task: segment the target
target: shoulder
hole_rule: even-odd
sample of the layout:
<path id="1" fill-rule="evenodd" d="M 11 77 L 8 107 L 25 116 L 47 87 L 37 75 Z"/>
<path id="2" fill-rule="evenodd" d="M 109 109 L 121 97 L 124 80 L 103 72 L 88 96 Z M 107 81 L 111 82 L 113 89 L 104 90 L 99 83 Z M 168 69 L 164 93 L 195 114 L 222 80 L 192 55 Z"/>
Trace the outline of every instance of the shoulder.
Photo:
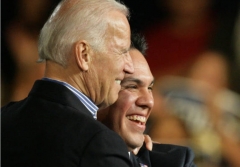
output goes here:
<path id="1" fill-rule="evenodd" d="M 194 152 L 188 147 L 175 145 L 167 144 L 153 144 L 153 148 L 152 151 L 151 151 L 144 149 L 143 149 L 138 153 L 142 154 L 138 156 L 142 159 L 147 162 L 148 160 L 151 164 L 152 167 L 162 166 L 160 165 L 171 167 L 183 167 L 181 166 L 188 167 L 196 167 L 196 165 L 194 163 Z"/>
<path id="2" fill-rule="evenodd" d="M 181 164 L 185 166 L 186 167 L 194 167 L 195 165 L 193 161 L 194 161 L 194 153 L 190 147 L 176 145 L 166 144 L 154 144 L 153 147 L 153 152 L 157 153 L 160 152 L 164 153 L 164 157 L 165 156 L 167 160 L 171 161 L 172 160 L 171 164 Z"/>
<path id="3" fill-rule="evenodd" d="M 87 134 L 80 140 L 85 140 L 86 144 L 84 147 L 81 157 L 81 166 L 96 166 L 96 164 L 99 166 L 107 166 L 122 167 L 131 166 L 131 162 L 129 158 L 127 147 L 123 140 L 122 139 L 118 134 L 111 130 L 106 127 L 106 126 L 95 120 L 95 121 L 91 123 L 92 127 L 88 129 L 86 129 Z M 94 161 L 92 160 L 93 158 L 94 156 Z"/>
<path id="4" fill-rule="evenodd" d="M 27 141 L 20 145 L 30 146 L 28 151 L 37 147 L 39 152 L 48 152 L 48 155 L 53 155 L 51 162 L 58 161 L 57 158 L 61 157 L 58 163 L 64 162 L 65 163 L 76 161 L 81 166 L 103 166 L 126 167 L 131 166 L 126 145 L 119 135 L 112 131 L 89 115 L 84 112 L 68 106 L 61 106 L 50 103 L 46 105 L 38 105 L 37 109 L 32 110 L 31 106 L 27 106 L 23 105 L 24 102 L 20 102 L 9 106 L 4 109 L 3 130 L 4 137 L 3 142 L 10 142 L 6 139 L 11 138 L 15 144 L 23 140 Z M 35 142 L 40 142 L 44 145 L 35 146 Z M 25 136 L 20 136 L 16 138 L 16 134 L 25 134 Z M 4 151 L 9 150 L 5 143 Z M 64 150 L 64 152 L 57 152 L 53 150 Z M 41 154 L 41 157 L 45 157 L 46 154 Z M 23 149 L 19 151 L 25 152 Z M 38 139 L 37 141 L 31 139 Z"/>
<path id="5" fill-rule="evenodd" d="M 177 145 L 169 144 L 160 144 L 154 143 L 153 146 L 153 150 L 151 151 L 157 151 L 155 152 L 161 151 L 159 152 L 169 153 L 177 151 L 176 152 L 180 151 L 178 152 L 183 152 L 187 153 L 188 152 L 192 152 L 191 148 L 189 147 Z"/>

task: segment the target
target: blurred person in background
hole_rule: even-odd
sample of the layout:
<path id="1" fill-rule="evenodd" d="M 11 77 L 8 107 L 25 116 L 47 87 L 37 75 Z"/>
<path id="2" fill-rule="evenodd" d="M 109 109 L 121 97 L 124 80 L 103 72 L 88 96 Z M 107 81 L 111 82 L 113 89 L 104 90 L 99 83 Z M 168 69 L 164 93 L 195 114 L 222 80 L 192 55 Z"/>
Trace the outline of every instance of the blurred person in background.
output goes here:
<path id="1" fill-rule="evenodd" d="M 44 70 L 45 66 L 44 63 L 37 63 L 38 57 L 38 38 L 41 28 L 56 5 L 59 0 L 33 0 L 20 0 L 16 1 L 6 1 L 2 3 L 2 8 L 3 12 L 2 19 L 3 17 L 2 40 L 2 98 L 1 100 L 3 105 L 12 100 L 16 101 L 25 98 L 28 94 L 35 80 L 42 78 L 44 74 Z M 13 12 L 9 13 L 10 9 Z"/>
<path id="2" fill-rule="evenodd" d="M 240 138 L 239 134 L 240 126 L 240 115 L 239 110 L 240 106 L 240 95 L 228 89 L 229 83 L 229 64 L 225 57 L 222 53 L 214 51 L 206 51 L 199 55 L 199 57 L 192 66 L 187 77 L 183 77 L 169 76 L 162 79 L 158 90 L 161 97 L 154 102 L 162 105 L 157 108 L 155 108 L 151 116 L 156 123 L 152 125 L 148 133 L 155 140 L 166 143 L 171 142 L 177 142 L 177 139 L 187 139 L 181 143 L 191 146 L 194 150 L 196 155 L 196 162 L 197 166 L 202 167 L 210 166 L 219 167 L 225 166 L 234 167 L 238 167 L 240 162 L 239 160 Z M 175 121 L 179 122 L 174 127 L 170 126 L 170 122 L 166 121 L 169 115 L 173 115 Z M 175 129 L 173 133 L 169 132 L 169 128 Z M 183 131 L 182 136 L 178 136 L 181 131 Z M 165 124 L 161 123 L 164 119 Z"/>
<path id="3" fill-rule="evenodd" d="M 150 119 L 155 119 L 150 121 L 154 122 L 152 123 L 149 131 L 147 132 L 150 137 L 151 135 L 152 140 L 155 141 L 165 144 L 171 144 L 185 146 L 191 146 L 189 142 L 191 137 L 185 124 L 179 117 L 173 114 L 169 111 L 166 111 L 168 112 L 162 110 L 162 111 L 159 112 L 164 112 L 166 113 L 161 113 L 161 116 L 158 116 L 154 118 L 153 117 Z"/>
<path id="4" fill-rule="evenodd" d="M 149 64 L 156 79 L 157 79 L 166 75 L 176 75 L 181 76 L 185 75 L 186 71 L 199 54 L 203 51 L 208 48 L 214 31 L 216 27 L 215 23 L 216 21 L 215 14 L 213 8 L 213 0 L 165 0 L 163 1 L 156 1 L 160 3 L 159 6 L 165 11 L 166 15 L 162 20 L 146 28 L 144 31 L 149 47 L 147 54 L 148 55 L 147 60 Z"/>
<path id="5" fill-rule="evenodd" d="M 231 82 L 232 80 L 231 88 L 235 91 L 240 94 L 240 76 L 240 44 L 240 3 L 239 1 L 238 8 L 238 13 L 234 23 L 234 32 L 232 36 L 233 40 L 233 46 L 232 48 L 234 49 L 235 57 L 233 65 L 233 71 L 232 69 L 233 76 Z"/>
<path id="6" fill-rule="evenodd" d="M 189 74 L 189 78 L 193 80 L 192 86 L 191 87 L 197 91 L 199 95 L 203 98 L 206 108 L 207 114 L 209 121 L 209 125 L 210 125 L 219 141 L 220 148 L 219 149 L 221 153 L 219 166 L 225 166 L 236 167 L 240 165 L 240 161 L 238 157 L 240 156 L 240 134 L 238 133 L 240 130 L 240 95 L 233 91 L 229 89 L 230 79 L 230 63 L 222 53 L 213 51 L 207 51 L 202 54 L 197 61 L 193 65 Z M 204 142 L 215 143 L 213 138 Z"/>

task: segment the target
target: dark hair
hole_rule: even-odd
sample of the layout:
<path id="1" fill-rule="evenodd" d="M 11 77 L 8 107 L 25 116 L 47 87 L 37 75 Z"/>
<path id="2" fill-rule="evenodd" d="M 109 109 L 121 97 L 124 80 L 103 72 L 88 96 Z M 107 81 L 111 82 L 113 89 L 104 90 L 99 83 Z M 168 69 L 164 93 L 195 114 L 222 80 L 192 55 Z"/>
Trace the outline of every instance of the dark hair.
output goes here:
<path id="1" fill-rule="evenodd" d="M 132 33 L 131 36 L 131 46 L 130 48 L 132 49 L 136 49 L 140 51 L 144 56 L 146 56 L 145 53 L 146 55 L 147 45 L 146 41 L 144 37 L 144 36 L 138 33 Z"/>

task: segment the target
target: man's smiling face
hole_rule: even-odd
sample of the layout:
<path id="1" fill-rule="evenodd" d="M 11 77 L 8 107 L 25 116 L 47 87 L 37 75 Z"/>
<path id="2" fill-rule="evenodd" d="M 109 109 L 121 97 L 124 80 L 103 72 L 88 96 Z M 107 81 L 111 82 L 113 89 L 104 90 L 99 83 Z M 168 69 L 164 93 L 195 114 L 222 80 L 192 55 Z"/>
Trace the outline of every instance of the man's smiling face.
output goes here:
<path id="1" fill-rule="evenodd" d="M 104 118 L 103 123 L 107 125 L 111 129 L 118 133 L 123 139 L 127 145 L 129 150 L 130 151 L 137 147 L 141 146 L 144 142 L 144 138 L 143 133 L 146 127 L 146 122 L 149 116 L 154 103 L 152 92 L 153 81 L 153 77 L 146 60 L 143 56 L 139 51 L 135 49 L 130 49 L 130 55 L 133 61 L 134 69 L 134 74 L 126 74 L 121 84 L 121 90 L 119 94 L 118 100 L 112 105 L 104 110 L 101 110 L 98 112 L 99 116 L 103 113 L 108 114 Z"/>

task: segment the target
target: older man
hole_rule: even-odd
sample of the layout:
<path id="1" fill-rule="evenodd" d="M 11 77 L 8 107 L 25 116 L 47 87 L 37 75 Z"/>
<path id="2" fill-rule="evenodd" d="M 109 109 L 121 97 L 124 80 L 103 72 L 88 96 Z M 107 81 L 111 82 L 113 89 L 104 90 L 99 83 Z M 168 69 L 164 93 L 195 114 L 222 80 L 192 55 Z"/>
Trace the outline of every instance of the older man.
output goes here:
<path id="1" fill-rule="evenodd" d="M 98 109 L 105 108 L 116 101 L 121 88 L 120 84 L 124 77 L 125 73 L 133 73 L 134 70 L 131 58 L 129 54 L 130 40 L 130 27 L 127 19 L 128 11 L 125 6 L 113 0 L 63 0 L 56 8 L 51 16 L 45 24 L 41 31 L 39 46 L 40 61 L 46 60 L 46 66 L 45 77 L 41 80 L 36 81 L 31 91 L 26 99 L 18 102 L 13 102 L 2 108 L 2 166 L 7 167 L 78 167 L 82 166 L 87 167 L 94 167 L 107 166 L 122 167 L 131 166 L 126 145 L 118 135 L 107 128 L 96 120 L 96 113 Z"/>
<path id="2" fill-rule="evenodd" d="M 138 35 L 132 35 L 132 46 L 130 50 L 130 54 L 132 58 L 134 66 L 134 74 L 126 74 L 124 79 L 121 84 L 122 88 L 119 93 L 119 97 L 117 101 L 112 105 L 105 109 L 98 111 L 98 120 L 119 134 L 123 139 L 127 145 L 130 153 L 130 157 L 135 167 L 157 167 L 161 166 L 172 167 L 194 167 L 193 159 L 194 155 L 190 149 L 186 147 L 170 145 L 166 144 L 152 144 L 154 145 L 147 148 L 153 151 L 147 150 L 144 145 L 140 150 L 136 158 L 132 153 L 135 149 L 141 147 L 143 144 L 145 139 L 143 133 L 145 129 L 146 122 L 151 112 L 154 102 L 152 93 L 152 89 L 154 80 L 151 72 L 149 68 L 148 64 L 143 55 L 144 55 L 146 48 L 146 44 L 144 38 Z M 145 143 L 149 145 L 149 142 Z"/>

